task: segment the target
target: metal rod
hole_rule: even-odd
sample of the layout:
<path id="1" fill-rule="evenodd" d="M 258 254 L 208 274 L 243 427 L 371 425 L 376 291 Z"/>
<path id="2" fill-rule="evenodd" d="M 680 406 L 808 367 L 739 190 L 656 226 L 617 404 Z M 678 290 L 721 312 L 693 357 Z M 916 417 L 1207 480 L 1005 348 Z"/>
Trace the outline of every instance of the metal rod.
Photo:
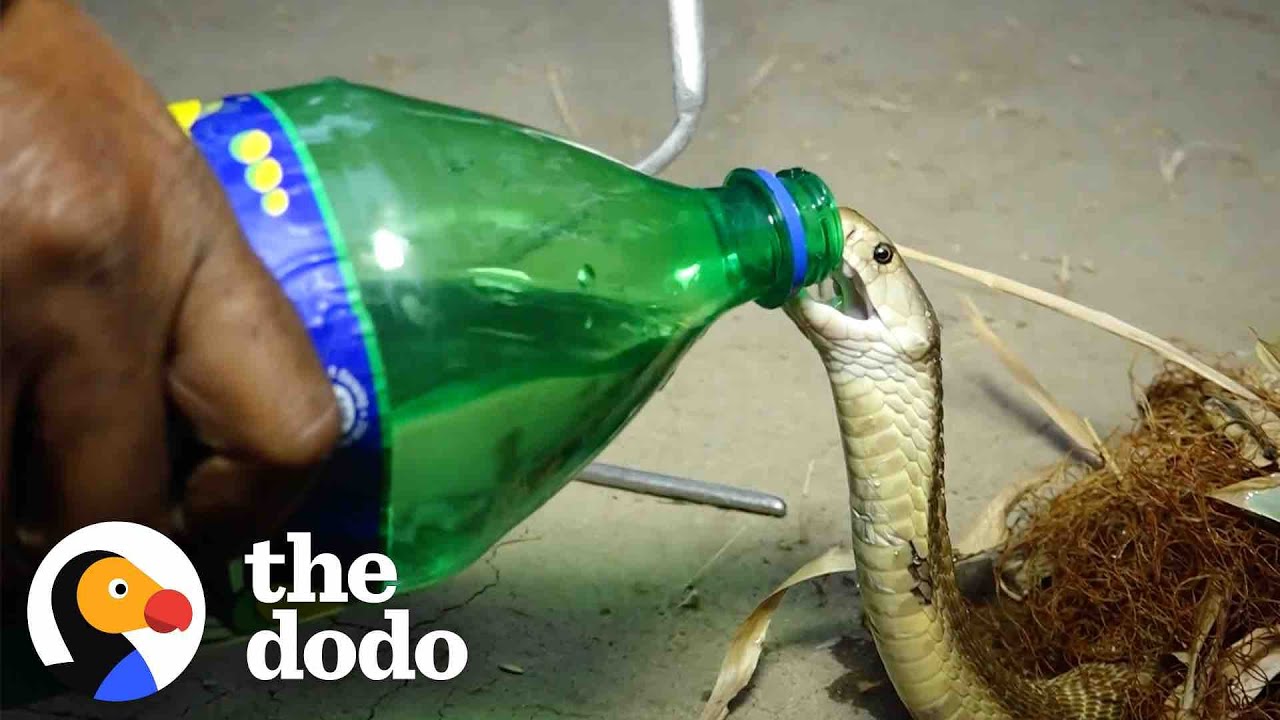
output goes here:
<path id="1" fill-rule="evenodd" d="M 576 479 L 591 484 L 748 512 L 778 517 L 785 517 L 787 510 L 786 503 L 782 498 L 763 492 L 686 478 L 655 473 L 601 463 L 592 463 L 579 474 Z"/>
<path id="2" fill-rule="evenodd" d="M 706 60 L 704 52 L 704 32 L 702 0 L 668 0 L 672 55 L 674 100 L 677 116 L 673 128 L 661 144 L 648 156 L 633 166 L 641 172 L 652 176 L 665 169 L 688 144 L 695 130 L 706 96 Z"/>

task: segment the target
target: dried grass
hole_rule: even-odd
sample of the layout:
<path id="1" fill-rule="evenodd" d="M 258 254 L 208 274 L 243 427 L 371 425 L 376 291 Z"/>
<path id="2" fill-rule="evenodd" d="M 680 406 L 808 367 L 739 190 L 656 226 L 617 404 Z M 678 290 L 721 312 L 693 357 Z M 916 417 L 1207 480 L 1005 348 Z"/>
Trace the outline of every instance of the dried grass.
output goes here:
<path id="1" fill-rule="evenodd" d="M 1184 668 L 1171 668 L 1132 711 L 1135 718 L 1164 718 L 1170 694 L 1194 693 L 1194 700 L 1176 700 L 1183 718 L 1280 718 L 1280 692 L 1271 691 L 1252 704 L 1241 703 L 1242 693 L 1232 693 L 1233 676 L 1219 669 L 1245 663 L 1236 648 L 1241 638 L 1280 619 L 1280 531 L 1264 519 L 1210 499 L 1211 492 L 1256 476 L 1257 469 L 1224 434 L 1214 431 L 1204 417 L 1202 382 L 1183 368 L 1168 367 L 1145 390 L 1149 413 L 1112 441 L 1110 451 L 1125 482 L 1111 472 L 1078 464 L 1071 468 L 1078 481 L 1043 505 L 1007 544 L 996 565 L 1015 568 L 1031 557 L 1050 571 L 1040 586 L 1027 588 L 1020 601 L 1003 598 L 976 613 L 1001 655 L 1020 657 L 1038 673 L 1050 677 L 1082 663 L 1101 662 L 1150 666 L 1196 645 L 1206 600 L 1219 596 L 1220 613 L 1208 640 L 1218 655 L 1189 683 Z M 1271 409 L 1280 409 L 1280 397 L 1269 396 L 1264 400 Z"/>

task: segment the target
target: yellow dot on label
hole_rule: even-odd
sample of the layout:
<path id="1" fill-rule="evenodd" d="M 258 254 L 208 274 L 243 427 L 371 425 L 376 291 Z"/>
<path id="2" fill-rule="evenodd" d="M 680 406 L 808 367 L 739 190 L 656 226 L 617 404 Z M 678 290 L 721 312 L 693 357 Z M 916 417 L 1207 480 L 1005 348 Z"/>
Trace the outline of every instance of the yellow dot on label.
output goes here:
<path id="1" fill-rule="evenodd" d="M 283 173 L 281 165 L 275 158 L 268 157 L 248 166 L 245 171 L 245 179 L 247 184 L 259 193 L 264 193 L 274 188 L 280 184 Z"/>
<path id="2" fill-rule="evenodd" d="M 270 137 L 267 133 L 259 129 L 253 129 L 240 132 L 231 139 L 229 146 L 230 154 L 241 163 L 250 164 L 263 160 L 270 152 L 272 145 Z"/>
<path id="3" fill-rule="evenodd" d="M 276 188 L 264 194 L 261 199 L 261 208 L 268 215 L 272 217 L 278 217 L 284 213 L 287 209 L 289 204 L 289 197 L 286 191 L 282 188 Z"/>

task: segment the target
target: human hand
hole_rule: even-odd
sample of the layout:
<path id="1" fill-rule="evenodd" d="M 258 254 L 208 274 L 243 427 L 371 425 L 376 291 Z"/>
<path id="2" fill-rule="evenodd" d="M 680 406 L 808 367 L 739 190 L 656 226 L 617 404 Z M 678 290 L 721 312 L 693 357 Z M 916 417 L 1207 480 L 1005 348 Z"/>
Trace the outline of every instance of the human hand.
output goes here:
<path id="1" fill-rule="evenodd" d="M 306 485 L 307 470 L 326 455 L 338 436 L 338 414 L 330 385 L 293 308 L 242 236 L 217 183 L 198 152 L 172 121 L 157 93 L 81 12 L 64 0 L 21 0 L 5 4 L 0 19 L 0 497 L 7 575 L 16 561 L 36 559 L 63 535 L 86 524 L 111 519 L 138 521 L 206 549 L 233 547 L 268 530 L 294 507 Z M 172 489 L 166 443 L 166 415 L 172 409 L 184 415 L 212 454 L 201 462 L 178 494 Z"/>

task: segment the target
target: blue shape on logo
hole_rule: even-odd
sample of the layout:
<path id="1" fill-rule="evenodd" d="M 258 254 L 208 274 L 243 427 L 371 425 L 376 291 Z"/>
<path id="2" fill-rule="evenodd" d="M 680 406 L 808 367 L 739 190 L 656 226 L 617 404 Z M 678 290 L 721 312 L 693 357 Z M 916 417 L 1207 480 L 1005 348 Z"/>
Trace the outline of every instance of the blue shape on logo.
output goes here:
<path id="1" fill-rule="evenodd" d="M 95 700 L 114 702 L 130 701 L 148 696 L 156 692 L 158 688 L 149 668 L 139 652 L 135 650 L 120 661 L 108 674 L 99 687 L 94 696 Z"/>

